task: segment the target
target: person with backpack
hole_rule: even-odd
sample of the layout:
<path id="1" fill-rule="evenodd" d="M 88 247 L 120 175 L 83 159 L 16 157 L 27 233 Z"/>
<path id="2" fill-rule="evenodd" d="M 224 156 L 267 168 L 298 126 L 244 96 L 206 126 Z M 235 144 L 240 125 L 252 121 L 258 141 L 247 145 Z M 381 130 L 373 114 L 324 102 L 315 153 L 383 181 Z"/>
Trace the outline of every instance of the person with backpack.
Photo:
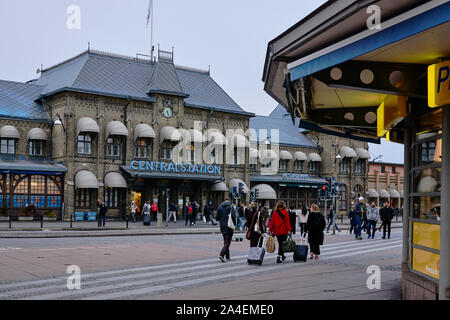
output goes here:
<path id="1" fill-rule="evenodd" d="M 178 207 L 175 203 L 171 203 L 169 206 L 169 215 L 168 220 L 170 221 L 173 215 L 174 219 L 174 223 L 176 223 Z"/>
<path id="2" fill-rule="evenodd" d="M 231 214 L 231 219 L 236 222 L 236 212 L 229 199 L 226 199 L 219 207 L 217 211 L 216 219 L 220 224 L 220 230 L 222 234 L 224 242 L 224 245 L 220 252 L 219 257 L 220 261 L 224 263 L 230 260 L 230 253 L 229 249 L 231 244 L 234 232 L 234 229 L 229 228 L 228 223 L 229 217 Z"/>
<path id="3" fill-rule="evenodd" d="M 195 227 L 196 221 L 201 219 L 201 214 L 199 204 L 195 201 L 193 201 L 192 206 L 193 211 L 192 215 L 192 219 L 191 219 Z"/>
<path id="4" fill-rule="evenodd" d="M 302 205 L 302 208 L 297 215 L 297 219 L 299 222 L 300 231 L 301 235 L 302 238 L 306 236 L 306 232 L 307 228 L 306 227 L 309 214 L 309 212 L 308 208 L 304 205 Z"/>
<path id="5" fill-rule="evenodd" d="M 310 259 L 318 260 L 320 253 L 320 245 L 323 245 L 324 239 L 324 230 L 326 226 L 325 218 L 320 211 L 320 209 L 317 204 L 312 204 L 310 213 L 308 217 L 307 224 L 308 241 L 310 246 L 311 254 Z"/>
<path id="6" fill-rule="evenodd" d="M 212 202 L 210 202 L 204 206 L 203 214 L 205 218 L 206 224 L 208 224 L 212 222 Z"/>
<path id="7" fill-rule="evenodd" d="M 253 201 L 250 205 L 250 210 L 247 211 L 246 219 L 248 223 L 248 232 L 250 243 L 250 248 L 255 247 L 261 246 L 262 244 L 261 238 L 264 238 L 265 234 L 265 225 L 264 225 L 260 210 L 258 208 L 258 204 Z"/>
<path id="8" fill-rule="evenodd" d="M 386 239 L 386 230 L 388 233 L 388 239 L 390 239 L 391 231 L 391 223 L 394 217 L 394 211 L 390 205 L 389 206 L 389 202 L 385 202 L 383 207 L 380 211 L 380 218 L 382 222 L 382 224 L 380 227 L 379 231 L 381 231 L 382 226 L 383 228 L 383 235 L 382 239 Z"/>
<path id="9" fill-rule="evenodd" d="M 185 225 L 187 226 L 189 220 L 190 223 L 189 226 L 192 226 L 193 220 L 192 222 L 193 212 L 193 208 L 192 203 L 187 202 L 185 208 L 185 213 L 186 221 Z"/>
<path id="10" fill-rule="evenodd" d="M 379 218 L 379 210 L 377 206 L 376 208 L 375 202 L 372 202 L 371 206 L 367 209 L 368 229 L 368 238 L 372 237 L 373 240 L 374 238 L 374 237 L 376 230 L 376 225 Z M 372 235 L 371 232 L 371 228 L 372 230 Z"/>
<path id="11" fill-rule="evenodd" d="M 292 229 L 290 223 L 289 214 L 286 208 L 285 201 L 280 200 L 275 207 L 271 217 L 269 229 L 271 235 L 276 236 L 278 243 L 279 251 L 278 249 L 277 263 L 282 263 L 286 258 L 284 254 L 283 247 L 283 242 L 287 240 L 288 234 L 292 234 Z"/>

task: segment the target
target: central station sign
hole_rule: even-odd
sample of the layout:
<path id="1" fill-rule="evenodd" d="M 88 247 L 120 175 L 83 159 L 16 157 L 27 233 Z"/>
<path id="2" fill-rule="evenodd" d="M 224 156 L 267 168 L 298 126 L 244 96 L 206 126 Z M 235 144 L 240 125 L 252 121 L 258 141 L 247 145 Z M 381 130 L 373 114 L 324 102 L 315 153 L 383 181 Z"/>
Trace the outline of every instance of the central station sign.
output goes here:
<path id="1" fill-rule="evenodd" d="M 130 165 L 132 170 L 137 171 L 159 172 L 166 173 L 179 173 L 200 174 L 221 175 L 221 167 L 216 165 L 198 164 L 187 164 L 181 163 L 179 164 L 175 163 L 147 161 L 143 161 L 133 160 Z"/>
<path id="2" fill-rule="evenodd" d="M 442 106 L 446 105 L 450 105 L 450 60 L 444 62 L 428 66 L 428 105 L 433 108 Z"/>

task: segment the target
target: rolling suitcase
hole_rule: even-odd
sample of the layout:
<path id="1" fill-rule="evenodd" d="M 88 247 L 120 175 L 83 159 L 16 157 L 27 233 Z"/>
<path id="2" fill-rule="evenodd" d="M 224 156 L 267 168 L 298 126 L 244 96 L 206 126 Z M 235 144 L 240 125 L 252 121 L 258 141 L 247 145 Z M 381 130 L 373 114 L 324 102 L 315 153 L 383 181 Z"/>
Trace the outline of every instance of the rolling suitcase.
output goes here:
<path id="1" fill-rule="evenodd" d="M 151 219 L 150 215 L 144 215 L 143 222 L 144 226 L 150 226 L 151 220 Z"/>
<path id="2" fill-rule="evenodd" d="M 306 244 L 306 239 L 302 237 L 302 239 L 300 245 L 297 245 L 293 256 L 294 260 L 294 262 L 301 261 L 306 262 L 307 260 L 308 252 L 309 248 L 308 245 L 304 244 L 304 240 Z"/>
<path id="3" fill-rule="evenodd" d="M 218 224 L 218 222 L 213 218 L 211 220 L 213 226 L 214 224 L 214 226 Z"/>
<path id="4" fill-rule="evenodd" d="M 257 265 L 261 266 L 264 258 L 265 252 L 264 245 L 264 243 L 262 247 L 254 247 L 250 248 L 250 252 L 248 256 L 248 264 L 251 265 Z"/>

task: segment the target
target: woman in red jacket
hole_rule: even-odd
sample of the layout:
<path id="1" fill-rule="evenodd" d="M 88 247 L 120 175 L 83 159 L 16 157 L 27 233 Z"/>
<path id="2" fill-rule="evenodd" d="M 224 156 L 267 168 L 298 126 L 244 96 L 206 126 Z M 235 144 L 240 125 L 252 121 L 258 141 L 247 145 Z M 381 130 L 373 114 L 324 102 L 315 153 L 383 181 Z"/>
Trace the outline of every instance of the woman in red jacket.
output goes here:
<path id="1" fill-rule="evenodd" d="M 279 250 L 278 251 L 277 263 L 282 263 L 286 258 L 283 251 L 283 242 L 287 240 L 288 234 L 292 232 L 292 230 L 289 219 L 289 214 L 286 208 L 284 201 L 279 201 L 275 207 L 273 212 L 272 212 L 270 225 L 269 228 L 271 234 L 277 237 Z"/>

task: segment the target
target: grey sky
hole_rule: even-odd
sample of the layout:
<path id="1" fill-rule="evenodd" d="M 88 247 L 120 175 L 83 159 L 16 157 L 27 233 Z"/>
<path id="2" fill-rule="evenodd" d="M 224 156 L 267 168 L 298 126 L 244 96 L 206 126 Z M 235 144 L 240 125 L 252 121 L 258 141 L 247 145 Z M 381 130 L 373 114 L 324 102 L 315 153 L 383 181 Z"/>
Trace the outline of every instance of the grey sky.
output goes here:
<path id="1" fill-rule="evenodd" d="M 325 0 L 248 0 L 244 1 L 234 0 L 154 0 L 154 46 L 160 44 L 162 50 L 169 50 L 175 46 L 175 64 L 207 70 L 210 64 L 213 77 L 232 98 L 245 110 L 261 115 L 268 115 L 278 104 L 263 91 L 262 75 L 267 43 L 325 2 Z M 91 41 L 91 48 L 103 51 L 132 56 L 138 53 L 150 53 L 150 28 L 146 28 L 148 0 L 41 0 L 37 1 L 23 0 L 0 0 L 0 79 L 24 82 L 37 77 L 36 70 L 42 65 L 46 68 L 78 54 L 87 49 L 87 43 Z M 71 5 L 78 5 L 81 10 L 81 30 L 69 30 L 66 25 L 69 15 L 66 9 Z M 384 162 L 391 158 L 403 160 L 402 145 L 383 144 Z M 372 153 L 378 155 L 380 146 L 371 146 Z"/>

